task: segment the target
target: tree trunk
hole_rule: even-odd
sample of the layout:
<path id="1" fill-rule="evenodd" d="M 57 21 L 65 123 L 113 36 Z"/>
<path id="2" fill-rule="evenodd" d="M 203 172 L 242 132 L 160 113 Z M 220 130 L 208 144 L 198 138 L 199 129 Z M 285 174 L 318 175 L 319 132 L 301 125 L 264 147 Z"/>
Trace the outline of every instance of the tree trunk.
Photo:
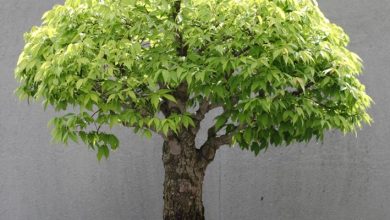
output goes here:
<path id="1" fill-rule="evenodd" d="M 164 193 L 164 205 L 163 216 L 164 220 L 204 220 L 204 209 L 202 199 L 202 188 L 205 171 L 205 166 L 201 163 L 199 151 L 195 148 L 194 137 L 190 137 L 188 138 L 182 138 L 179 140 L 176 139 L 164 142 L 163 153 L 163 161 L 165 170 Z"/>

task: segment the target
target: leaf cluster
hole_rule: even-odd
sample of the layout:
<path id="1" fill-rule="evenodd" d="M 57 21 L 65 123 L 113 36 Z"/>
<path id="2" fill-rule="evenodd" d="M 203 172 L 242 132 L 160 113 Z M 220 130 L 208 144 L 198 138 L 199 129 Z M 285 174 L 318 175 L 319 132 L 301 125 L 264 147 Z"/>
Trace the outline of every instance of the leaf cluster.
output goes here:
<path id="1" fill-rule="evenodd" d="M 347 49 L 349 38 L 341 28 L 327 20 L 312 0 L 185 0 L 181 1 L 165 0 L 67 0 L 64 5 L 58 5 L 44 14 L 42 25 L 25 34 L 26 45 L 19 59 L 15 74 L 20 83 L 17 93 L 21 97 L 29 97 L 42 100 L 45 106 L 53 106 L 58 112 L 74 107 L 76 112 L 53 119 L 53 134 L 55 139 L 66 143 L 69 138 L 75 141 L 79 138 L 93 148 L 98 147 L 98 157 L 108 156 L 109 148 L 114 149 L 118 148 L 118 140 L 112 135 L 100 131 L 100 127 L 120 125 L 133 128 L 149 137 L 153 131 L 166 138 L 192 128 L 196 129 L 206 113 L 214 107 L 222 107 L 224 112 L 215 119 L 209 138 L 217 138 L 217 132 L 223 130 L 226 140 L 219 144 L 237 144 L 256 153 L 270 145 L 289 144 L 293 142 L 307 141 L 314 137 L 322 139 L 324 132 L 334 128 L 347 133 L 371 120 L 366 111 L 371 102 L 357 76 L 362 70 L 360 57 Z"/>

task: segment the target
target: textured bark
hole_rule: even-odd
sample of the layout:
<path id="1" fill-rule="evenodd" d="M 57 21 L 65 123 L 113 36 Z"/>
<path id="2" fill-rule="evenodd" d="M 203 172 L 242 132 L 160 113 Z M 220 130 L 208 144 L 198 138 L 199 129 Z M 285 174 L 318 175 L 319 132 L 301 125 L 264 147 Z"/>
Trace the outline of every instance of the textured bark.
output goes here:
<path id="1" fill-rule="evenodd" d="M 194 146 L 194 137 L 188 134 L 178 138 L 174 138 L 164 142 L 163 153 L 163 161 L 165 170 L 164 193 L 164 220 L 204 220 L 204 209 L 202 199 L 202 188 L 205 171 L 205 167 L 202 165 L 199 151 Z"/>

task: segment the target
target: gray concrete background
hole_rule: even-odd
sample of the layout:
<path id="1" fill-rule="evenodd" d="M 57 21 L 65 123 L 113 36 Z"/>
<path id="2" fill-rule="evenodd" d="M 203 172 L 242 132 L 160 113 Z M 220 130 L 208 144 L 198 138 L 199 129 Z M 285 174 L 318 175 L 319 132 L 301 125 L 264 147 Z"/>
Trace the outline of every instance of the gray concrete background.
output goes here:
<path id="1" fill-rule="evenodd" d="M 390 0 L 319 0 L 320 6 L 330 20 L 342 26 L 351 38 L 350 48 L 364 58 L 365 74 L 360 77 L 376 104 L 370 110 L 375 122 L 371 127 L 366 127 L 355 137 L 351 135 L 344 137 L 337 133 L 329 133 L 324 144 L 311 143 L 291 146 L 287 148 L 273 148 L 256 158 L 250 153 L 234 149 L 222 149 L 207 172 L 204 190 L 206 214 L 209 220 L 255 220 L 259 219 L 274 220 L 359 220 L 390 220 L 390 148 L 388 143 L 390 139 L 390 76 L 388 65 L 390 61 Z M 51 139 L 47 123 L 54 112 L 44 112 L 39 104 L 28 105 L 18 101 L 13 92 L 17 85 L 13 76 L 13 70 L 23 45 L 22 35 L 33 25 L 39 25 L 41 14 L 62 0 L 0 0 L 0 220 L 153 220 L 162 218 L 162 170 L 160 139 L 144 140 L 126 130 L 117 130 L 122 143 L 119 151 L 113 154 L 109 160 L 97 163 L 95 155 L 82 145 L 71 145 L 66 147 L 49 143 Z"/>

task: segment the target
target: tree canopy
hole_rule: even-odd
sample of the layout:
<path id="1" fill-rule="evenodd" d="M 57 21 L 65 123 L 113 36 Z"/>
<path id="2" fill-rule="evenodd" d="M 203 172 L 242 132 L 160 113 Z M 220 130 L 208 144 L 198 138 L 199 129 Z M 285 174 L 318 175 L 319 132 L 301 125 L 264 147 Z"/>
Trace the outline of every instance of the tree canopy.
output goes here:
<path id="1" fill-rule="evenodd" d="M 20 97 L 42 100 L 45 106 L 53 106 L 57 112 L 66 112 L 51 121 L 54 138 L 62 142 L 81 140 L 93 149 L 97 149 L 99 159 L 118 147 L 118 139 L 101 127 L 106 125 L 111 127 L 119 125 L 133 128 L 137 132 L 150 137 L 154 131 L 166 139 L 185 130 L 191 130 L 197 134 L 201 122 L 209 111 L 215 108 L 221 108 L 221 114 L 215 118 L 215 124 L 209 129 L 207 141 L 222 144 L 237 144 L 256 153 L 270 145 L 277 145 L 308 141 L 313 138 L 322 139 L 325 131 L 335 128 L 344 132 L 353 131 L 371 120 L 366 111 L 372 101 L 356 76 L 362 71 L 360 57 L 346 49 L 349 39 L 341 28 L 327 20 L 313 0 L 142 0 L 67 0 L 64 5 L 58 5 L 44 14 L 42 25 L 25 34 L 26 45 L 19 59 L 15 74 L 20 83 L 17 92 Z"/>

